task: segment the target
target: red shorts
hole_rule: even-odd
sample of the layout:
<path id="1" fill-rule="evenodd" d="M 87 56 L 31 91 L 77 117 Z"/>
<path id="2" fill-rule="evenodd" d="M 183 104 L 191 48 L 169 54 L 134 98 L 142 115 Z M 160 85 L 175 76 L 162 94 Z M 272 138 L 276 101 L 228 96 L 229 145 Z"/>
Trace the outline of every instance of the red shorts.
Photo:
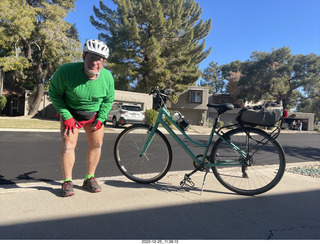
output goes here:
<path id="1" fill-rule="evenodd" d="M 80 129 L 86 125 L 94 122 L 97 116 L 97 113 L 96 113 L 93 118 L 89 120 L 77 121 L 76 126 L 77 129 Z M 56 117 L 60 117 L 61 118 L 59 114 L 60 113 L 56 113 Z"/>
<path id="2" fill-rule="evenodd" d="M 84 121 L 77 121 L 76 128 L 80 129 L 84 126 L 86 125 L 94 122 L 97 116 L 97 113 L 92 119 Z"/>

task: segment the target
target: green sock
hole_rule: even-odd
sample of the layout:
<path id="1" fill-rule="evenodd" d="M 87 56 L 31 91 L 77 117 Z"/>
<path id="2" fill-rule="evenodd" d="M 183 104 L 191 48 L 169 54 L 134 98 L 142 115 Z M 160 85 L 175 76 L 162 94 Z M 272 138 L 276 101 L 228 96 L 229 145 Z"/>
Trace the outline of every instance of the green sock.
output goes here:
<path id="1" fill-rule="evenodd" d="M 93 174 L 88 174 L 87 176 L 86 174 L 85 180 L 87 180 L 91 178 L 91 177 L 95 177 L 94 176 Z"/>
<path id="2" fill-rule="evenodd" d="M 68 181 L 72 181 L 71 177 L 70 179 L 68 179 L 64 180 L 64 182 Z"/>

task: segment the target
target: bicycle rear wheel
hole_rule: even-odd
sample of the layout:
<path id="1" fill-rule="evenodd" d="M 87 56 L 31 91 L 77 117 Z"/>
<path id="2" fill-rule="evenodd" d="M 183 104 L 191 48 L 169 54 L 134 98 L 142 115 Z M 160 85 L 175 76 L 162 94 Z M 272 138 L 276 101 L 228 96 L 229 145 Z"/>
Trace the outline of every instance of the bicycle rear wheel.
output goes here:
<path id="1" fill-rule="evenodd" d="M 138 183 L 142 183 L 146 184 L 158 181 L 165 176 L 165 175 L 170 169 L 172 161 L 172 152 L 170 144 L 164 135 L 158 130 L 156 130 L 153 139 L 146 152 L 141 157 L 140 155 L 141 151 L 145 144 L 147 139 L 150 135 L 149 130 L 150 126 L 138 124 L 127 128 L 121 133 L 116 140 L 114 148 L 114 155 L 116 163 L 121 172 L 128 178 Z"/>
<path id="2" fill-rule="evenodd" d="M 238 128 L 230 131 L 224 135 L 226 139 L 234 144 L 247 154 L 247 159 L 243 159 L 231 146 L 221 139 L 217 140 L 213 147 L 211 155 L 211 162 L 216 163 L 224 161 L 237 160 L 235 163 L 240 163 L 243 165 L 233 166 L 216 166 L 212 168 L 214 174 L 220 183 L 228 189 L 239 194 L 246 195 L 256 195 L 268 191 L 278 184 L 284 174 L 285 168 L 285 157 L 282 147 L 270 135 L 263 131 L 255 128 L 246 128 L 248 135 L 244 132 L 242 128 Z"/>

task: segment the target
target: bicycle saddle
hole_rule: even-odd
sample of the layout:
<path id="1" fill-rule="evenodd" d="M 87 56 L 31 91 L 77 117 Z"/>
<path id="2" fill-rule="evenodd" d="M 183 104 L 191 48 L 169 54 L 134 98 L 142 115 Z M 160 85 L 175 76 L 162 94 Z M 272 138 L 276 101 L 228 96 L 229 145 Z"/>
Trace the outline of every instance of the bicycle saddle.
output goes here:
<path id="1" fill-rule="evenodd" d="M 221 114 L 227 111 L 228 110 L 232 110 L 234 109 L 234 105 L 230 103 L 226 103 L 222 104 L 207 104 L 207 107 L 212 107 L 214 108 Z"/>

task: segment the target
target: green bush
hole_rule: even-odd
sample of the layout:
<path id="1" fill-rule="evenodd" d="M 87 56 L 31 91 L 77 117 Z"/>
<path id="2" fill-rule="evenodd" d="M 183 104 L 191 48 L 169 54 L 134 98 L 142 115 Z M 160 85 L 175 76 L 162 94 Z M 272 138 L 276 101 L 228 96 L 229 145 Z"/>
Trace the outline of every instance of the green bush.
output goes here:
<path id="1" fill-rule="evenodd" d="M 165 116 L 165 121 L 169 126 L 170 127 L 172 128 L 172 124 L 168 118 L 166 117 Z M 169 110 L 168 110 L 171 116 L 173 115 L 173 111 Z"/>
<path id="2" fill-rule="evenodd" d="M 234 123 L 230 122 L 228 122 L 226 126 L 228 126 L 228 129 L 235 129 L 236 127 L 235 128 Z"/>
<path id="3" fill-rule="evenodd" d="M 219 128 L 223 127 L 224 123 L 223 121 L 218 121 L 217 126 L 217 128 Z"/>
<path id="4" fill-rule="evenodd" d="M 145 122 L 146 124 L 150 124 L 151 125 L 155 123 L 158 115 L 158 111 L 157 111 L 153 109 L 147 109 L 145 112 Z M 165 119 L 164 119 L 167 124 L 171 127 L 172 124 L 166 116 Z M 172 115 L 172 111 L 169 111 L 171 115 Z"/>
<path id="5" fill-rule="evenodd" d="M 0 96 L 0 112 L 5 108 L 7 101 L 6 97 L 4 96 Z"/>
<path id="6" fill-rule="evenodd" d="M 145 123 L 148 124 L 153 124 L 155 122 L 158 115 L 158 112 L 156 110 L 152 109 L 149 109 L 145 110 Z"/>

